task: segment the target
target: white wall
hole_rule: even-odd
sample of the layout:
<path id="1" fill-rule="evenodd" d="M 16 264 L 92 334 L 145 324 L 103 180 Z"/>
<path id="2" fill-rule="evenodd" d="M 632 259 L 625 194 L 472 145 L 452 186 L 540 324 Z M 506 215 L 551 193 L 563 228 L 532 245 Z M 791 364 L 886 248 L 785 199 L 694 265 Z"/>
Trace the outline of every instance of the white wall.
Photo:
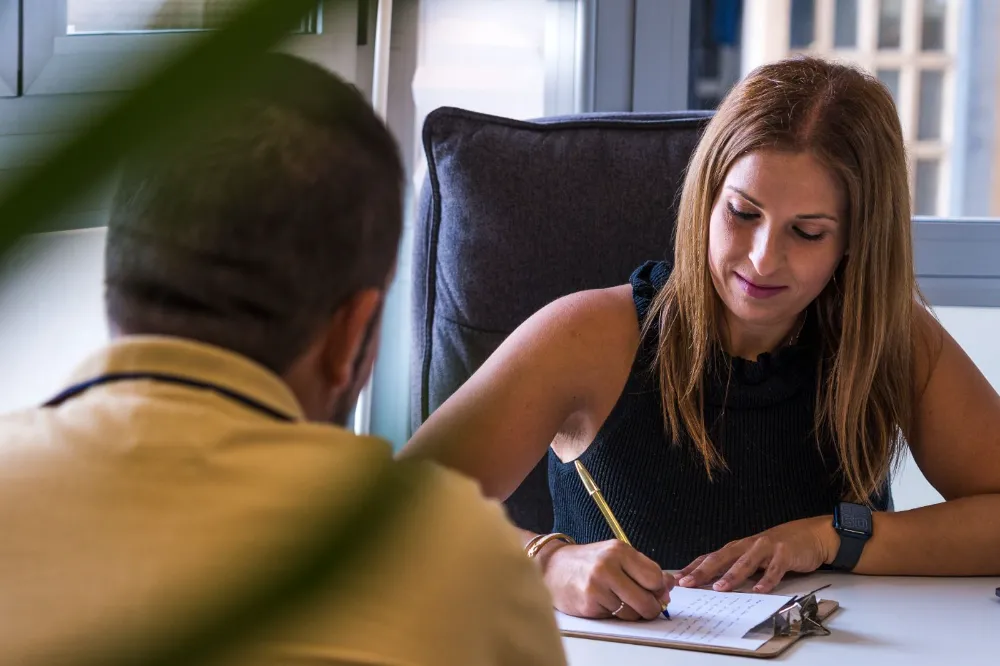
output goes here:
<path id="1" fill-rule="evenodd" d="M 104 229 L 91 229 L 38 235 L 22 245 L 13 259 L 0 274 L 0 413 L 43 402 L 62 387 L 73 368 L 108 340 L 103 314 L 102 287 Z"/>
<path id="2" fill-rule="evenodd" d="M 0 413 L 41 402 L 57 392 L 75 366 L 108 340 L 103 313 L 102 286 L 104 229 L 92 229 L 39 235 L 27 242 L 0 277 Z M 1000 391 L 1000 346 L 996 345 L 995 331 L 1000 331 L 1000 308 L 970 308 L 940 307 L 935 309 L 943 324 L 962 346 L 995 387 Z M 897 509 L 905 509 L 941 501 L 941 497 L 928 483 L 912 461 L 908 461 L 893 483 Z"/>

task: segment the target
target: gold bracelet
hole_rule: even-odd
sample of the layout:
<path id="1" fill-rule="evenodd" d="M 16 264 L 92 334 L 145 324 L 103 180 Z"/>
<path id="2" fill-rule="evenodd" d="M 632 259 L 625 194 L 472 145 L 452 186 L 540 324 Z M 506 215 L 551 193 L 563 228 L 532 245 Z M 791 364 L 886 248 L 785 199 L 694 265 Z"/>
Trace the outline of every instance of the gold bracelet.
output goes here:
<path id="1" fill-rule="evenodd" d="M 533 537 L 525 544 L 523 549 L 526 554 L 540 539 L 544 538 L 545 534 L 538 534 Z"/>
<path id="2" fill-rule="evenodd" d="M 576 543 L 572 537 L 562 533 L 551 533 L 531 540 L 526 547 L 526 551 L 528 559 L 533 559 L 545 545 L 554 540 L 560 540 L 570 545 L 575 545 Z"/>

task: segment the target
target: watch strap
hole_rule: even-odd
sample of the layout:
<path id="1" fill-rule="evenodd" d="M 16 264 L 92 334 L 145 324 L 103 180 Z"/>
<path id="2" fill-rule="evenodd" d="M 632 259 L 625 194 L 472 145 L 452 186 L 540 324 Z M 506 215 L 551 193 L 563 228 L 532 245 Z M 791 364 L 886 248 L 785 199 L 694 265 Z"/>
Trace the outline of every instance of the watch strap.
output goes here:
<path id="1" fill-rule="evenodd" d="M 839 531 L 840 539 L 840 546 L 836 556 L 831 564 L 832 568 L 844 571 L 852 571 L 859 561 L 865 545 L 867 541 L 867 537 L 856 537 Z"/>

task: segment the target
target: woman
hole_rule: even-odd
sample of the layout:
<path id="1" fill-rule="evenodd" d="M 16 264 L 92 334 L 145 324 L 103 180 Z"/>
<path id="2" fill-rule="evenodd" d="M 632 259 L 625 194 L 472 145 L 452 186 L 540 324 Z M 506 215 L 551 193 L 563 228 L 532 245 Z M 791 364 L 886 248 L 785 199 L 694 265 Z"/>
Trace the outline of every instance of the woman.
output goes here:
<path id="1" fill-rule="evenodd" d="M 827 565 L 864 574 L 1000 575 L 1000 398 L 961 349 L 928 312 L 915 284 L 906 157 L 897 113 L 889 93 L 876 79 L 853 68 L 808 57 L 759 67 L 730 93 L 709 125 L 691 161 L 681 194 L 674 261 L 641 265 L 625 286 L 570 295 L 551 304 L 524 323 L 471 379 L 428 419 L 409 444 L 405 454 L 431 457 L 479 479 L 487 495 L 507 498 L 550 446 L 549 468 L 557 534 L 536 551 L 557 608 L 573 615 L 630 619 L 655 617 L 674 580 L 660 569 L 680 569 L 678 584 L 732 590 L 763 569 L 754 591 L 768 592 L 790 571 L 808 572 Z M 906 447 L 946 503 L 910 511 L 889 513 L 888 474 Z M 573 469 L 577 458 L 591 472 L 636 549 L 615 540 Z"/>

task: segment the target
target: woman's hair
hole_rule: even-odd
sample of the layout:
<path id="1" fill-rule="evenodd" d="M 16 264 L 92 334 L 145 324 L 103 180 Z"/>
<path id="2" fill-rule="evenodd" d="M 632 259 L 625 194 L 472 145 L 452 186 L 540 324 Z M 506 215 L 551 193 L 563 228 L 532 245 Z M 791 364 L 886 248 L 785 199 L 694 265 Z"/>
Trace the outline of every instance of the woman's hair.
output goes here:
<path id="1" fill-rule="evenodd" d="M 798 57 L 758 67 L 729 93 L 708 126 L 690 162 L 682 190 L 675 236 L 675 262 L 670 278 L 653 303 L 644 328 L 644 336 L 659 325 L 656 360 L 665 422 L 676 444 L 682 431 L 689 433 L 709 473 L 726 465 L 709 437 L 703 415 L 703 378 L 710 355 L 720 348 L 721 301 L 711 279 L 708 258 L 709 220 L 725 178 L 736 161 L 754 150 L 809 151 L 839 179 L 847 198 L 847 255 L 812 306 L 821 332 L 821 383 L 815 412 L 816 436 L 825 429 L 833 435 L 845 483 L 856 500 L 865 501 L 881 487 L 901 451 L 913 417 L 914 374 L 911 331 L 915 302 L 923 303 L 914 279 L 911 239 L 911 214 L 906 157 L 899 120 L 891 95 L 874 77 L 853 67 L 811 57 Z"/>

